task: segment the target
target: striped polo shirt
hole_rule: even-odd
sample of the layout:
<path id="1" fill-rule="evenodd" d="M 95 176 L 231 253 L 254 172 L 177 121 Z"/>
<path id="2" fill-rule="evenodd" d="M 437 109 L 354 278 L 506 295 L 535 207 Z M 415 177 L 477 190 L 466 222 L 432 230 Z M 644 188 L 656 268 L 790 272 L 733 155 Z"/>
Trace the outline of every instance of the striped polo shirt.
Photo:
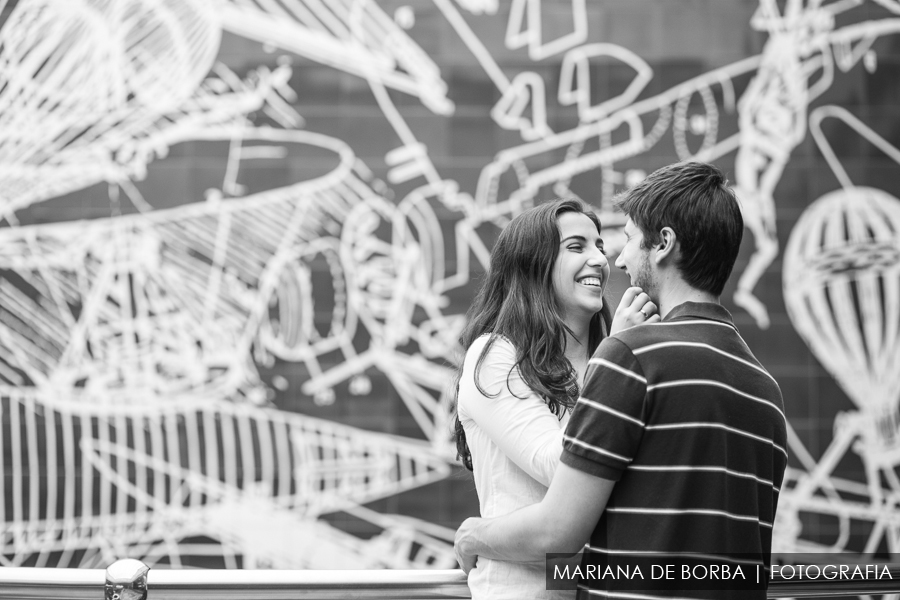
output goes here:
<path id="1" fill-rule="evenodd" d="M 753 562 L 769 565 L 775 509 L 787 461 L 785 417 L 781 392 L 774 378 L 761 366 L 739 334 L 727 309 L 717 304 L 687 302 L 676 307 L 659 323 L 630 328 L 603 341 L 590 361 L 586 381 L 567 428 L 561 461 L 574 469 L 617 482 L 585 550 L 588 554 L 700 553 L 743 562 L 753 556 Z M 602 586 L 604 591 L 580 592 L 579 597 L 629 597 L 612 591 L 616 584 L 585 581 L 585 587 Z"/>

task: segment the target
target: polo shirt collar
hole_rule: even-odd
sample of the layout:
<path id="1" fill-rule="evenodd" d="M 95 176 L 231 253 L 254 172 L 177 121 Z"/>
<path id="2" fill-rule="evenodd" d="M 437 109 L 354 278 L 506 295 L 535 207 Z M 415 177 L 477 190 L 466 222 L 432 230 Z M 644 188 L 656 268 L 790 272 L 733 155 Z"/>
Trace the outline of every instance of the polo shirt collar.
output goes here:
<path id="1" fill-rule="evenodd" d="M 714 303 L 696 302 L 684 302 L 670 310 L 662 322 L 697 318 L 717 321 L 734 327 L 733 319 L 730 313 L 722 305 Z"/>

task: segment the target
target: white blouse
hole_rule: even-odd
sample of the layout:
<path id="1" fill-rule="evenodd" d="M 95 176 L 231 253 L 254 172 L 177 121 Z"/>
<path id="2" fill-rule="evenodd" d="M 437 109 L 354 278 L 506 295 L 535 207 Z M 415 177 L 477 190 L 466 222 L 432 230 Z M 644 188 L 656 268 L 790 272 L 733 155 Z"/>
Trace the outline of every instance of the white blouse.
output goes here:
<path id="1" fill-rule="evenodd" d="M 566 411 L 561 421 L 551 412 L 544 401 L 525 384 L 518 369 L 511 369 L 516 361 L 515 349 L 507 339 L 498 337 L 482 363 L 478 374 L 481 387 L 487 395 L 481 393 L 475 385 L 475 367 L 490 335 L 484 334 L 474 341 L 466 353 L 458 396 L 458 415 L 465 431 L 467 443 L 472 456 L 475 483 L 482 517 L 494 517 L 504 515 L 542 500 L 557 467 L 562 449 L 562 434 L 570 416 Z M 544 562 L 522 563 L 491 560 L 479 557 L 475 567 L 467 577 L 473 600 L 572 599 L 575 591 L 547 591 Z"/>

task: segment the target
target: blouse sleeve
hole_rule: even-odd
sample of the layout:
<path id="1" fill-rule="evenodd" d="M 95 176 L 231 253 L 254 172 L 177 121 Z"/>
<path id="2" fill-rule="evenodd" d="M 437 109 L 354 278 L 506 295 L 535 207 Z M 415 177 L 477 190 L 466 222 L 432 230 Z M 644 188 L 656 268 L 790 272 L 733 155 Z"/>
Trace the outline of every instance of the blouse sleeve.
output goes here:
<path id="1" fill-rule="evenodd" d="M 465 413 L 498 447 L 505 455 L 530 476 L 548 487 L 559 463 L 563 436 L 559 418 L 552 413 L 544 401 L 525 384 L 515 363 L 515 351 L 510 342 L 501 338 L 496 339 L 477 373 L 483 394 L 475 384 L 475 368 L 488 337 L 484 336 L 474 342 L 467 351 L 459 392 L 460 413 Z"/>

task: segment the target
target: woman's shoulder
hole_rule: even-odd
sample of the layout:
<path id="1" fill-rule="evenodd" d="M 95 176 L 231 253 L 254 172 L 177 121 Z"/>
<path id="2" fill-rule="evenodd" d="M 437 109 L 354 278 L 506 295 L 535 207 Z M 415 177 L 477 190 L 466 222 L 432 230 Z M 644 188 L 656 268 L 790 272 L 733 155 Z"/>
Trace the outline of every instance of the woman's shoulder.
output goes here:
<path id="1" fill-rule="evenodd" d="M 485 406 L 487 402 L 495 400 L 505 389 L 509 389 L 511 375 L 516 371 L 516 351 L 512 343 L 504 336 L 485 333 L 472 341 L 466 352 L 457 397 L 458 407 L 461 416 L 467 416 L 471 414 L 469 407 L 474 405 Z M 528 389 L 520 390 L 520 395 L 527 395 Z M 485 349 L 490 342 L 490 346 L 482 358 Z"/>

